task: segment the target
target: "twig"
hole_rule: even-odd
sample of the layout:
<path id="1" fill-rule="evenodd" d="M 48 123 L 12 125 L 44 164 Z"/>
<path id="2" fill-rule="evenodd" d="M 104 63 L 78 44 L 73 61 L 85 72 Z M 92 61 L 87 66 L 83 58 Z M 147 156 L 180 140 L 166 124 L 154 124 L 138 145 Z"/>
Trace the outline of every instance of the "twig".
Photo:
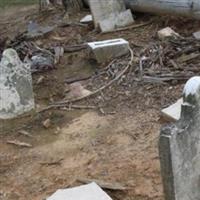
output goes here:
<path id="1" fill-rule="evenodd" d="M 79 178 L 78 180 L 79 182 L 88 184 L 89 183 L 94 182 L 100 186 L 100 187 L 104 189 L 115 190 L 126 190 L 129 188 L 125 187 L 119 183 L 109 183 L 101 180 L 91 179 L 83 178 Z"/>
<path id="2" fill-rule="evenodd" d="M 103 32 L 100 34 L 105 34 L 110 33 L 122 31 L 134 29 L 149 25 L 150 24 L 154 21 L 150 21 L 145 23 L 140 24 L 136 24 L 135 26 L 135 24 L 127 27 L 121 28 L 116 29 L 111 31 Z"/>
<path id="3" fill-rule="evenodd" d="M 131 48 L 129 48 L 130 53 L 131 55 L 131 59 L 127 65 L 124 70 L 123 70 L 112 80 L 103 86 L 93 92 L 91 92 L 91 93 L 81 97 L 71 100 L 64 101 L 58 102 L 57 101 L 56 105 L 65 104 L 76 102 L 92 96 L 93 96 L 102 91 L 111 85 L 116 81 L 122 77 L 128 70 L 132 65 L 133 64 L 134 56 L 133 52 Z"/>
<path id="4" fill-rule="evenodd" d="M 72 103 L 77 102 L 86 98 L 93 96 L 107 88 L 111 85 L 116 81 L 122 77 L 128 70 L 132 65 L 134 60 L 134 56 L 133 52 L 131 48 L 129 48 L 130 53 L 131 57 L 130 61 L 129 62 L 125 68 L 124 70 L 123 70 L 112 80 L 111 81 L 100 88 L 91 93 L 81 97 L 71 100 L 63 101 L 55 103 L 54 104 L 47 107 L 37 112 L 40 113 L 41 113 L 54 108 L 58 108 L 66 106 L 68 104 Z"/>
<path id="5" fill-rule="evenodd" d="M 33 146 L 31 144 L 22 142 L 15 140 L 10 141 L 12 140 L 8 141 L 7 140 L 7 144 L 10 144 L 22 147 L 30 148 Z"/>

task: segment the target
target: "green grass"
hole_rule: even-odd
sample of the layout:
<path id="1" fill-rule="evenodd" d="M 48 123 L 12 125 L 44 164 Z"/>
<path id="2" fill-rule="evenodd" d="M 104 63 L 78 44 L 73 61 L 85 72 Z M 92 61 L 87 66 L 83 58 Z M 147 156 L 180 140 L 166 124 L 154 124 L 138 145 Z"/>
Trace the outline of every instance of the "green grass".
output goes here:
<path id="1" fill-rule="evenodd" d="M 34 4 L 38 2 L 38 0 L 0 0 L 0 7 L 14 6 L 19 5 L 27 5 Z"/>

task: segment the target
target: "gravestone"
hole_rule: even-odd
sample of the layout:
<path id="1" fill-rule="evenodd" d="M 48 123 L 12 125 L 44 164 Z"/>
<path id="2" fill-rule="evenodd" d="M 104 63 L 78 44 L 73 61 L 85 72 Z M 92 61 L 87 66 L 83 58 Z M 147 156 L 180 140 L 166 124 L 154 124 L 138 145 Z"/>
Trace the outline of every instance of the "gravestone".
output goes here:
<path id="1" fill-rule="evenodd" d="M 176 123 L 164 126 L 161 131 L 159 142 L 159 148 L 161 167 L 161 172 L 163 180 L 164 191 L 166 200 L 200 200 L 200 77 L 192 77 L 186 84 L 183 93 L 183 102 L 181 110 L 181 116 L 180 120 Z"/>
<path id="2" fill-rule="evenodd" d="M 130 10 L 127 11 L 125 5 L 124 0 L 110 0 L 104 1 L 106 0 L 101 1 L 97 1 L 91 0 L 89 2 L 90 7 L 93 17 L 94 23 L 96 28 L 100 27 L 102 32 L 106 32 L 111 31 L 117 28 L 129 25 L 133 23 L 134 21 Z"/>
<path id="3" fill-rule="evenodd" d="M 16 117 L 20 115 L 33 109 L 34 107 L 34 102 L 32 86 L 32 79 L 31 75 L 30 66 L 23 63 L 21 61 L 18 56 L 17 52 L 13 49 L 8 49 L 3 52 L 2 59 L 0 63 L 0 119 L 8 119 Z"/>

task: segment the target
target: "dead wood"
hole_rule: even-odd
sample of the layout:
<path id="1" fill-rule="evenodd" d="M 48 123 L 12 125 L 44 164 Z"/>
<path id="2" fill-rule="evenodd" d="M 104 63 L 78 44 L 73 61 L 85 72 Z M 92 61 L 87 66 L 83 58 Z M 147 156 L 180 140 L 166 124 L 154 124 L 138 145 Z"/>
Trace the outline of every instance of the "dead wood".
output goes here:
<path id="1" fill-rule="evenodd" d="M 128 188 L 123 186 L 122 184 L 118 183 L 114 182 L 116 183 L 112 183 L 100 180 L 95 179 L 79 178 L 78 180 L 79 182 L 88 184 L 92 182 L 94 182 L 100 186 L 101 188 L 111 190 L 127 190 Z"/>

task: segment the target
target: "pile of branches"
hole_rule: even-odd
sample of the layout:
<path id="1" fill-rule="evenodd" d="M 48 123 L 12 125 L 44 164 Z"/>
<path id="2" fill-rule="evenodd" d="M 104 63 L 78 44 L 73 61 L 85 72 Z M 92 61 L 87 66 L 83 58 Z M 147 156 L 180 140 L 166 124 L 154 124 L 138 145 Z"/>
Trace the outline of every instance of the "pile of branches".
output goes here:
<path id="1" fill-rule="evenodd" d="M 186 80 L 195 75 L 199 74 L 200 70 L 200 41 L 192 38 L 180 38 L 178 39 L 172 39 L 165 41 L 158 41 L 154 43 L 149 45 L 141 50 L 139 58 L 139 66 L 137 71 L 138 75 L 138 80 L 142 80 L 148 82 L 157 82 L 162 83 L 175 80 L 177 81 L 182 80 Z"/>

